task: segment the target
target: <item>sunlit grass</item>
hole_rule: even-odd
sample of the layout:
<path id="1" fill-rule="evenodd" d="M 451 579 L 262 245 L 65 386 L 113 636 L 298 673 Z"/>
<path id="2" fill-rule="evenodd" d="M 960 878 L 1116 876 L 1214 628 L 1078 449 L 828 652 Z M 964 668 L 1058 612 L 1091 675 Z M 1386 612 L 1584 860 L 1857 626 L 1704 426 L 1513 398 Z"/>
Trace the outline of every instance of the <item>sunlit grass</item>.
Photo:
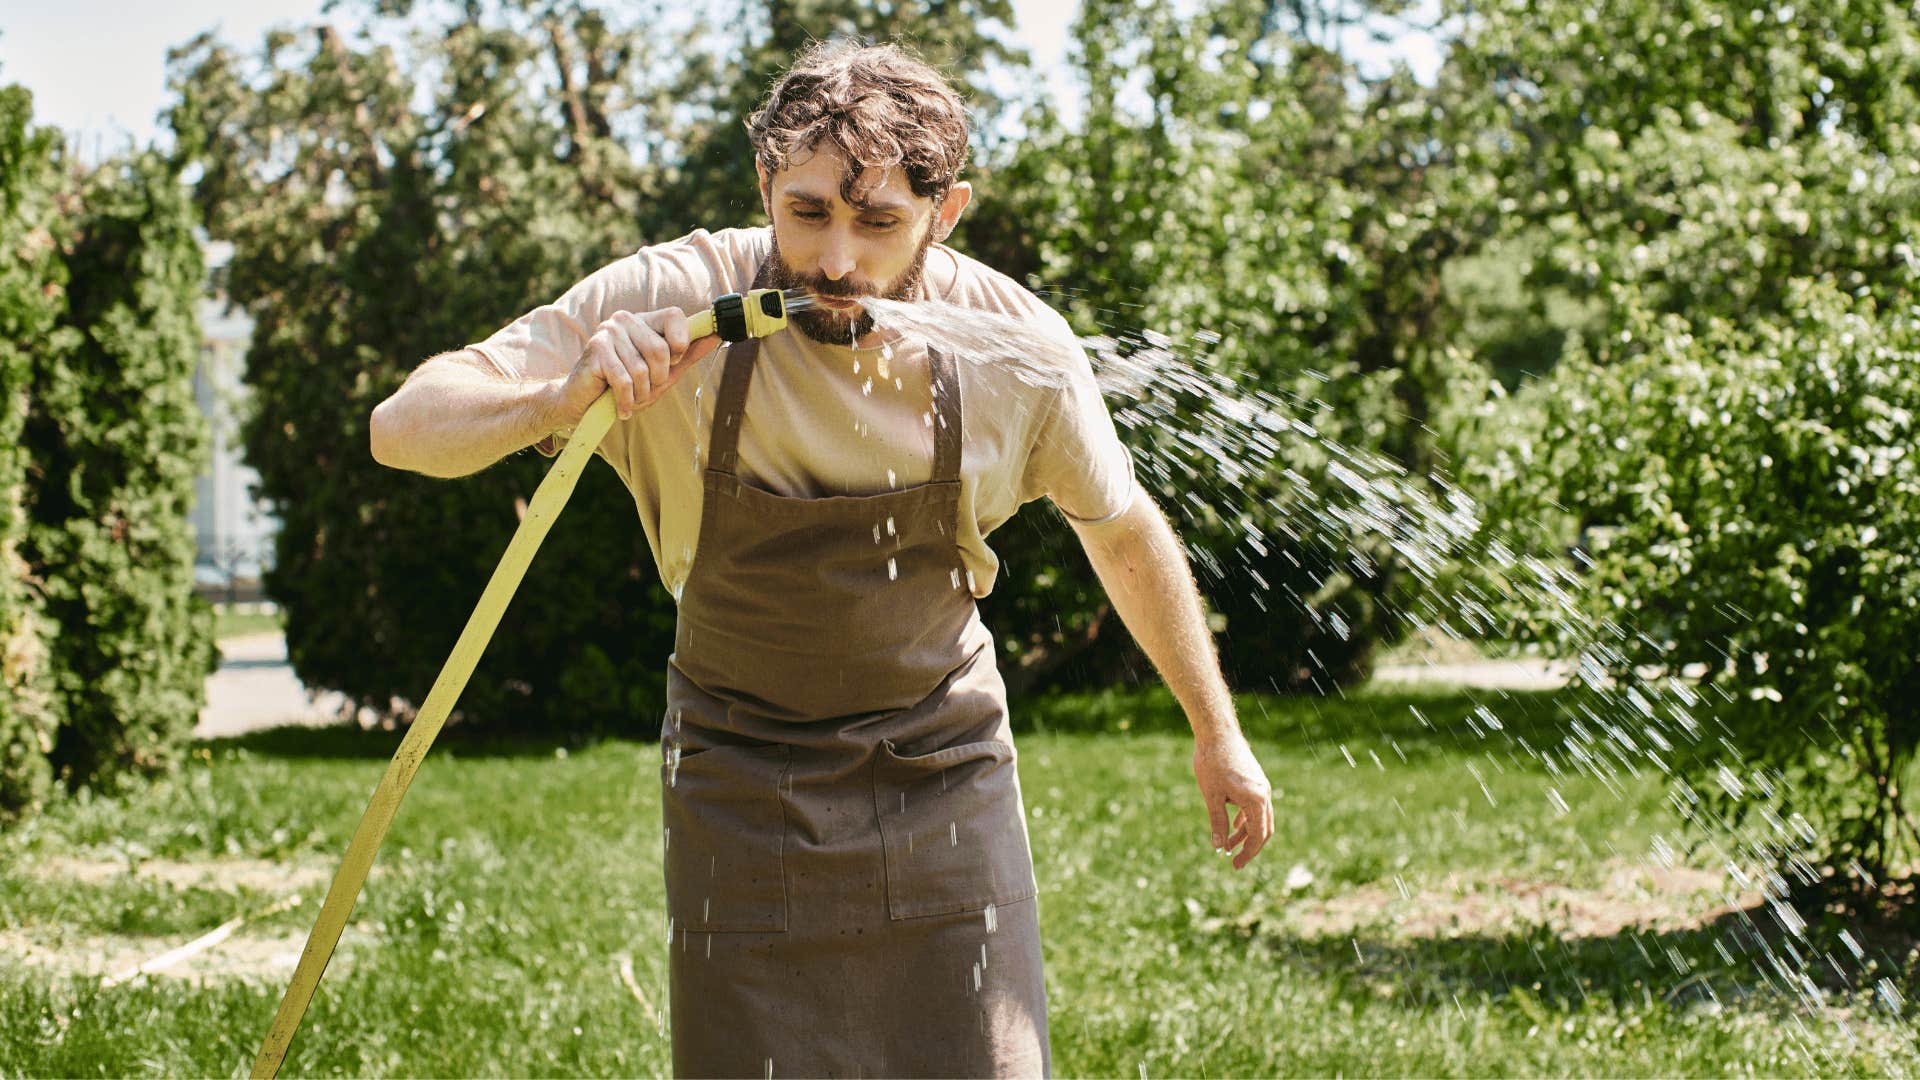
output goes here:
<path id="1" fill-rule="evenodd" d="M 1278 791 L 1279 832 L 1262 857 L 1238 874 L 1209 847 L 1180 715 L 1163 693 L 1053 699 L 1022 709 L 1019 764 L 1041 896 L 1056 1075 L 1497 1074 L 1670 1074 L 1814 1072 L 1794 1016 L 1740 963 L 1688 983 L 1675 972 L 1666 949 L 1708 970 L 1711 932 L 1617 933 L 1569 941 L 1529 918 L 1473 922 L 1441 935 L 1408 933 L 1399 896 L 1448 896 L 1525 881 L 1597 889 L 1674 825 L 1657 776 L 1619 792 L 1553 779 L 1564 813 L 1531 760 L 1463 734 L 1467 693 L 1376 692 L 1328 701 L 1245 699 L 1243 719 Z M 447 735 L 420 772 L 288 1063 L 289 1075 L 666 1074 L 670 1062 L 657 1013 L 666 995 L 656 747 L 650 743 L 473 743 Z M 0 925 L 19 940 L 144 943 L 156 954 L 300 886 L 307 906 L 249 924 L 240 937 L 293 950 L 397 737 L 325 730 L 276 732 L 207 744 L 184 774 L 122 797 L 70 803 L 0 842 Z M 58 973 L 0 952 L 0 1073 L 79 1075 L 234 1074 L 248 1067 L 287 974 L 265 963 L 195 979 L 146 978 L 109 989 L 75 972 Z M 1811 1028 L 1823 1071 L 1888 1072 L 1912 1035 L 1884 1013 L 1860 1008 L 1851 1021 L 1864 1042 L 1848 1051 L 1824 1023 Z M 54 859 L 85 862 L 248 865 L 251 874 L 174 881 L 148 872 L 85 879 L 46 873 Z M 1549 712 L 1543 698 L 1502 701 L 1512 731 Z M 284 888 L 257 872 L 263 864 L 297 873 Z M 646 1006 L 621 978 L 625 959 Z M 1345 911 L 1339 926 L 1308 914 Z"/>

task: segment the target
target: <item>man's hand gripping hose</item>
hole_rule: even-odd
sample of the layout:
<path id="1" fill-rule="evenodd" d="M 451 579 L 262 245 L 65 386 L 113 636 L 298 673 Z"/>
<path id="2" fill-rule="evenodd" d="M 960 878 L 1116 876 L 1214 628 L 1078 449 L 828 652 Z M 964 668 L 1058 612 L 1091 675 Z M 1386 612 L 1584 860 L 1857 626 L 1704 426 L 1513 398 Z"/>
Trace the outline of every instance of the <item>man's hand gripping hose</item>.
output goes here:
<path id="1" fill-rule="evenodd" d="M 441 671 L 372 796 L 334 878 L 253 1067 L 252 1077 L 276 1077 L 367 877 L 377 851 L 420 764 L 469 679 L 542 541 L 571 495 L 588 458 L 615 421 L 615 395 L 609 389 L 590 406 L 539 487 Z M 786 327 L 788 314 L 813 306 L 814 298 L 806 292 L 765 289 L 720 297 L 710 309 L 689 319 L 690 340 L 717 334 L 728 343 L 766 336 Z"/>

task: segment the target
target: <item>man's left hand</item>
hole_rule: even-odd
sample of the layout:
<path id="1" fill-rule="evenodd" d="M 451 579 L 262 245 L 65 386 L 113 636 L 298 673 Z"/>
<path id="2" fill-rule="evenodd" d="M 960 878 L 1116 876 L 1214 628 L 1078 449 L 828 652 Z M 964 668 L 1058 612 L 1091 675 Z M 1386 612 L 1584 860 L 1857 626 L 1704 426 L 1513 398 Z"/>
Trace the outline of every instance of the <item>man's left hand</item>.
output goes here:
<path id="1" fill-rule="evenodd" d="M 1274 816 L 1268 779 L 1243 735 L 1231 732 L 1204 737 L 1196 741 L 1193 763 L 1196 779 L 1206 806 L 1214 849 L 1234 852 L 1233 865 L 1236 870 L 1243 868 L 1255 857 L 1274 832 Z M 1238 809 L 1232 831 L 1228 832 L 1227 804 Z"/>

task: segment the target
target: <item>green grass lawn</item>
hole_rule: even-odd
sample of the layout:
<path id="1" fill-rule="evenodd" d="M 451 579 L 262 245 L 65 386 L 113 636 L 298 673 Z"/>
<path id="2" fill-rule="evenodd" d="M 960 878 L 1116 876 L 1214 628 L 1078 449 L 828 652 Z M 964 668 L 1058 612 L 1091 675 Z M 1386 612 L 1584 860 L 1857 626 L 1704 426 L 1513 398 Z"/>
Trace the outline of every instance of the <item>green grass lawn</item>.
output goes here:
<path id="1" fill-rule="evenodd" d="M 1476 1075 L 1912 1073 L 1913 1029 L 1862 1000 L 1836 996 L 1826 1015 L 1809 1017 L 1768 992 L 1750 957 L 1721 958 L 1722 931 L 1609 926 L 1609 914 L 1699 914 L 1717 901 L 1631 885 L 1655 836 L 1675 829 L 1658 776 L 1621 791 L 1544 775 L 1530 758 L 1473 738 L 1455 719 L 1474 704 L 1466 694 L 1433 690 L 1309 702 L 1246 698 L 1243 719 L 1278 791 L 1279 834 L 1246 872 L 1211 851 L 1178 713 L 1160 693 L 1051 700 L 1022 712 L 1019 763 L 1042 899 L 1055 1072 L 1061 1076 Z M 664 923 L 656 746 L 649 742 L 475 744 L 447 735 L 422 768 L 287 1062 L 288 1075 L 666 1074 Z M 0 842 L 0 1075 L 240 1074 L 249 1066 L 291 970 L 273 959 L 296 949 L 397 736 L 285 729 L 205 744 L 182 774 L 121 797 L 74 800 Z M 306 905 L 250 923 L 185 977 L 146 976 L 106 989 L 92 969 L 162 952 L 297 889 Z M 1512 732 L 1547 710 L 1543 699 L 1512 698 L 1500 706 Z"/>
<path id="2" fill-rule="evenodd" d="M 284 614 L 277 608 L 271 611 L 241 610 L 230 604 L 214 604 L 215 616 L 215 640 L 252 634 L 284 630 Z"/>

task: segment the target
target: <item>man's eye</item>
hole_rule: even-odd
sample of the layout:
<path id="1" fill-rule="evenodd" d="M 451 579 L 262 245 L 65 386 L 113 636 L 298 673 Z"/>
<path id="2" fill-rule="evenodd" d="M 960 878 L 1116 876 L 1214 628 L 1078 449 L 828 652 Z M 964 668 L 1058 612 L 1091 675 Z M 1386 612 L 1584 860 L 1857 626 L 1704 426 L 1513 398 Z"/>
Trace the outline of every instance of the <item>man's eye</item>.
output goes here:
<path id="1" fill-rule="evenodd" d="M 827 215 L 823 212 L 812 210 L 794 210 L 792 212 L 794 217 L 804 221 L 824 221 Z"/>
<path id="2" fill-rule="evenodd" d="M 886 231 L 895 227 L 899 222 L 894 219 L 886 219 L 884 220 L 870 220 L 865 223 L 868 228 L 877 231 Z"/>

